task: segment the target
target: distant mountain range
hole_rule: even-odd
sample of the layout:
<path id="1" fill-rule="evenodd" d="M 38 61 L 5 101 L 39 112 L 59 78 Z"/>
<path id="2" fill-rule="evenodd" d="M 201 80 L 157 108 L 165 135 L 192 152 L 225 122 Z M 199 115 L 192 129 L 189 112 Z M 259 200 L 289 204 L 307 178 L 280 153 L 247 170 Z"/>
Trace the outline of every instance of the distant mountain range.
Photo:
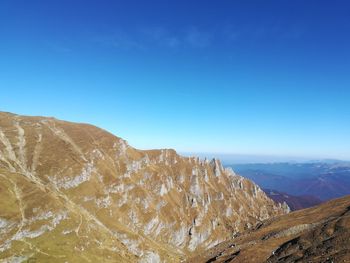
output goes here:
<path id="1" fill-rule="evenodd" d="M 182 155 L 190 157 L 191 156 L 197 156 L 203 159 L 205 158 L 210 159 L 217 158 L 215 159 L 220 159 L 224 166 L 236 165 L 245 164 L 258 164 L 275 163 L 273 164 L 280 163 L 302 164 L 311 163 L 321 163 L 336 164 L 345 163 L 350 164 L 350 159 L 349 161 L 337 159 L 323 158 L 317 158 L 294 156 L 283 155 L 253 154 L 234 154 L 224 153 L 202 152 L 180 152 Z"/>
<path id="2" fill-rule="evenodd" d="M 276 202 L 282 204 L 285 202 L 290 208 L 293 211 L 311 207 L 315 206 L 321 203 L 322 203 L 322 201 L 314 196 L 306 195 L 299 196 L 291 195 L 287 193 L 279 192 L 275 190 L 267 189 L 263 189 L 266 194 L 272 199 Z"/>
<path id="3" fill-rule="evenodd" d="M 350 194 L 350 163 L 346 162 L 317 162 L 313 163 L 276 163 L 254 164 L 245 164 L 231 165 L 234 171 L 254 181 L 263 188 L 270 189 L 298 196 L 303 195 L 313 196 L 324 201 Z"/>

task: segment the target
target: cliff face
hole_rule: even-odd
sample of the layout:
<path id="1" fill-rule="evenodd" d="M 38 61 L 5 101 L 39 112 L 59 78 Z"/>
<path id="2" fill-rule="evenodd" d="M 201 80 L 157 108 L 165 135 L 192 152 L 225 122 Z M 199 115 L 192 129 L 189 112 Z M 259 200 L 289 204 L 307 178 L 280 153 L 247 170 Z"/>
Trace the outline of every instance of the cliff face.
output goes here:
<path id="1" fill-rule="evenodd" d="M 62 262 L 117 262 L 138 262 L 179 261 L 195 253 L 206 250 L 265 219 L 284 213 L 284 209 L 274 204 L 257 185 L 229 170 L 223 168 L 218 160 L 210 161 L 181 157 L 173 150 L 157 150 L 143 151 L 132 148 L 123 140 L 101 129 L 90 125 L 65 122 L 50 118 L 22 116 L 0 112 L 0 259 L 15 260 L 19 261 L 34 258 L 39 261 Z"/>

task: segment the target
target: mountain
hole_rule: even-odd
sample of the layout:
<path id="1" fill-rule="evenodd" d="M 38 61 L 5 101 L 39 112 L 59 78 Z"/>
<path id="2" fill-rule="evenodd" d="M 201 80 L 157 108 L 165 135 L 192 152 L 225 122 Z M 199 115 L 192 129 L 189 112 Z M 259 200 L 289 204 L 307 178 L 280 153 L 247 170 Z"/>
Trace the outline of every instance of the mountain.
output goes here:
<path id="1" fill-rule="evenodd" d="M 92 125 L 67 122 L 51 118 L 21 116 L 0 111 L 0 260 L 7 262 L 165 262 L 179 262 L 196 253 L 202 252 L 254 226 L 262 221 L 285 213 L 286 208 L 276 204 L 253 182 L 236 174 L 230 169 L 224 169 L 218 160 L 201 160 L 197 158 L 181 157 L 173 150 L 138 150 L 130 146 L 122 139 Z"/>
<path id="2" fill-rule="evenodd" d="M 322 201 L 316 197 L 305 195 L 300 196 L 296 196 L 274 190 L 268 189 L 263 189 L 263 190 L 267 195 L 269 197 L 276 202 L 279 203 L 283 204 L 285 202 L 292 211 L 298 210 L 315 206 L 321 203 L 322 203 Z"/>
<path id="3" fill-rule="evenodd" d="M 238 173 L 256 182 L 260 187 L 274 190 L 298 196 L 306 195 L 315 197 L 324 201 L 350 194 L 350 164 L 347 162 L 324 162 L 320 163 L 277 163 L 255 164 L 247 164 L 235 165 L 229 166 L 232 168 Z"/>
<path id="4" fill-rule="evenodd" d="M 238 262 L 257 262 L 255 263 L 266 262 L 270 263 L 277 262 L 350 262 L 350 195 L 342 198 L 333 200 L 312 208 L 297 211 L 265 221 L 254 229 L 247 231 L 241 235 L 229 241 L 224 242 L 207 251 L 196 256 L 189 260 L 189 262 L 204 262 L 208 263 L 219 262 L 231 263 Z"/>

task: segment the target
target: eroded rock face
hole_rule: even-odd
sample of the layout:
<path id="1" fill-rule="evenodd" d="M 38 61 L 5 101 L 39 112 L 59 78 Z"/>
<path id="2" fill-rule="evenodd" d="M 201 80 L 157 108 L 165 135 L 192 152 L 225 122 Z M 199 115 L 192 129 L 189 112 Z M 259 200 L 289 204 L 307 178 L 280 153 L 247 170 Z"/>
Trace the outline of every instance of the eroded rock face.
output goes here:
<path id="1" fill-rule="evenodd" d="M 0 207 L 0 259 L 22 258 L 27 259 L 33 257 L 45 260 L 60 259 L 70 261 L 86 258 L 93 260 L 142 262 L 179 261 L 196 252 L 210 248 L 264 219 L 284 213 L 284 209 L 274 204 L 257 185 L 230 170 L 224 169 L 218 160 L 209 161 L 179 156 L 174 150 L 157 150 L 143 151 L 132 148 L 123 140 L 105 131 L 90 125 L 65 122 L 50 118 L 20 116 L 7 113 L 0 113 Z"/>

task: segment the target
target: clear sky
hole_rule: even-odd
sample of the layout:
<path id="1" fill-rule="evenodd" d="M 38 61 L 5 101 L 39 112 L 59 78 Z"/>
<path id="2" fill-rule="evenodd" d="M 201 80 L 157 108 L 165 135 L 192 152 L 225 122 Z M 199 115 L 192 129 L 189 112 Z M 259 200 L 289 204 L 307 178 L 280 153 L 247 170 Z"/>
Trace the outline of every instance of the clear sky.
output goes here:
<path id="1" fill-rule="evenodd" d="M 330 157 L 350 160 L 350 1 L 299 0 L 251 1 L 166 0 L 114 1 L 62 0 L 34 1 L 1 0 L 0 5 L 0 110 L 22 114 L 53 116 L 67 120 L 92 123 L 128 140 L 131 145 L 140 148 L 174 148 L 181 152 L 205 152 Z"/>

